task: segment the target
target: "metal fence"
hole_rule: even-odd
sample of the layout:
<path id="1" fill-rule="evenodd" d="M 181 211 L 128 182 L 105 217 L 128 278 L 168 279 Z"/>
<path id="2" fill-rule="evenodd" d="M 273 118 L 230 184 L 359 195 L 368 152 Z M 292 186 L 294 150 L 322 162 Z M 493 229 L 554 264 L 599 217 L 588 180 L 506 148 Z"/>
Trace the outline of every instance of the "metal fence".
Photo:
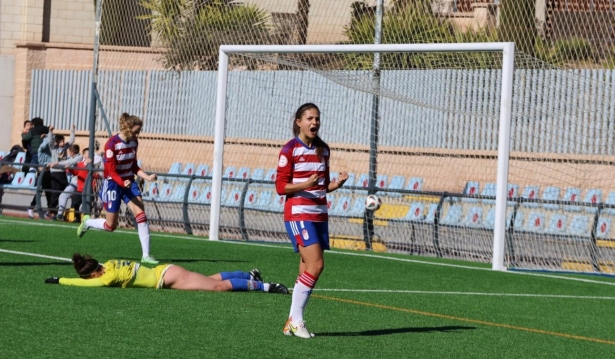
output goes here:
<path id="1" fill-rule="evenodd" d="M 419 70 L 396 71 L 382 71 L 382 87 L 396 90 L 383 95 L 380 106 L 381 118 L 379 141 L 382 146 L 436 148 L 458 150 L 496 150 L 499 106 L 499 70 Z M 511 151 L 567 154 L 614 155 L 615 119 L 615 70 L 515 70 Z M 101 98 L 113 132 L 117 131 L 115 119 L 124 111 L 141 116 L 146 122 L 145 133 L 213 137 L 216 73 L 208 71 L 174 73 L 159 71 L 100 71 Z M 66 129 L 74 122 L 79 130 L 87 130 L 89 71 L 59 70 L 35 70 L 32 75 L 30 117 L 41 117 L 58 128 Z M 249 74 L 252 78 L 272 86 L 267 90 L 253 91 L 250 98 L 241 97 L 244 92 L 229 91 L 229 113 L 249 114 L 255 118 L 266 118 L 277 112 L 291 113 L 278 96 L 284 96 L 283 91 L 275 91 L 275 85 L 298 79 L 318 85 L 321 95 L 347 93 L 349 89 L 310 71 L 259 71 Z M 343 130 L 362 122 L 369 125 L 371 93 L 352 90 L 354 94 L 337 103 L 329 102 L 322 112 L 331 127 L 325 140 L 336 143 L 369 144 L 369 136 L 360 138 Z M 227 126 L 226 137 L 254 139 L 255 133 L 249 124 Z M 259 140 L 285 140 L 287 133 L 257 132 Z M 234 81 L 233 76 L 245 76 L 245 74 L 229 73 L 229 81 Z M 105 130 L 103 122 L 98 120 L 98 130 Z M 254 106 L 265 103 L 269 106 Z M 400 87 L 404 83 L 413 85 Z"/>

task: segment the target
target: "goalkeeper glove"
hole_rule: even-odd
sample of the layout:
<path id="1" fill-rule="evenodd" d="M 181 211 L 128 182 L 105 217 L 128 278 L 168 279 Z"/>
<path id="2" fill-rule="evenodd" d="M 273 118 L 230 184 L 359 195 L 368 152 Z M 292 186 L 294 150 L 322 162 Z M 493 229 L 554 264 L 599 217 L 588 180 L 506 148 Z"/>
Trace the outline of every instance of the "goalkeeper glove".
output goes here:
<path id="1" fill-rule="evenodd" d="M 51 278 L 47 278 L 45 281 L 45 283 L 50 284 L 59 284 L 59 278 L 57 277 L 53 277 Z"/>

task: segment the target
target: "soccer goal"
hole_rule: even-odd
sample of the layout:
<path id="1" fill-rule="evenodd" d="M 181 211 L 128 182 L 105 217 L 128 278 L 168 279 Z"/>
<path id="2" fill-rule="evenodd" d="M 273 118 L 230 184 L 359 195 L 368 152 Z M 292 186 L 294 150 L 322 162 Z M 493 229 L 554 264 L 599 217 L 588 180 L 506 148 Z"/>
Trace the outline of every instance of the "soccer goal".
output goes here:
<path id="1" fill-rule="evenodd" d="M 210 225 L 210 239 L 233 238 L 287 242 L 282 217 L 283 198 L 276 195 L 273 183 L 279 150 L 293 136 L 291 128 L 295 110 L 303 103 L 312 102 L 321 107 L 321 138 L 331 146 L 331 178 L 346 170 L 351 176 L 343 189 L 328 194 L 331 242 L 335 247 L 404 253 L 491 263 L 493 269 L 565 271 L 610 274 L 615 273 L 615 240 L 610 226 L 615 214 L 615 186 L 611 185 L 615 109 L 612 71 L 559 69 L 514 49 L 513 43 L 461 43 L 453 44 L 258 46 L 221 46 L 219 56 Z M 365 196 L 376 193 L 384 204 L 375 212 L 365 211 Z"/>
<path id="2" fill-rule="evenodd" d="M 398 179 L 397 192 L 382 192 L 383 196 L 398 201 L 405 193 L 416 197 L 422 191 L 406 187 L 406 178 L 413 175 L 413 168 L 400 168 L 396 174 L 393 168 L 404 163 L 405 151 L 416 151 L 418 142 L 428 144 L 419 138 L 406 138 L 421 135 L 419 130 L 408 134 L 403 131 L 412 117 L 424 112 L 419 125 L 429 127 L 429 136 L 435 135 L 442 123 L 436 112 L 458 119 L 462 117 L 488 116 L 488 112 L 472 114 L 477 107 L 471 104 L 472 98 L 453 93 L 444 70 L 463 58 L 449 54 L 464 54 L 466 63 L 477 61 L 478 72 L 466 75 L 468 80 L 480 71 L 488 71 L 499 85 L 492 87 L 480 97 L 488 97 L 491 108 L 489 114 L 498 120 L 490 126 L 492 137 L 497 133 L 497 174 L 493 231 L 492 261 L 494 269 L 504 269 L 504 246 L 514 60 L 514 43 L 453 44 L 334 45 L 300 46 L 220 46 L 214 148 L 210 239 L 219 240 L 224 192 L 231 192 L 223 187 L 223 169 L 234 162 L 259 163 L 268 168 L 275 168 L 277 154 L 284 139 L 291 139 L 293 109 L 305 102 L 315 102 L 322 110 L 322 136 L 332 147 L 331 171 L 347 171 L 353 174 L 347 188 L 331 196 L 330 205 L 331 216 L 344 218 L 348 223 L 371 220 L 370 226 L 374 228 L 373 219 L 365 215 L 361 200 L 367 192 L 390 189 L 385 176 Z M 238 158 L 243 151 L 231 152 L 240 138 L 260 142 L 252 146 L 269 148 L 267 155 L 258 151 L 243 153 L 244 158 Z M 381 64 L 406 62 L 412 67 L 398 70 L 383 68 Z M 332 238 L 358 238 L 349 233 L 344 234 L 332 227 Z M 464 100 L 466 111 L 459 113 L 445 103 L 454 104 Z M 429 186 L 432 192 L 447 188 L 448 184 L 434 183 Z M 433 92 L 424 97 L 424 81 L 428 81 Z M 446 143 L 433 143 L 433 150 L 445 149 Z M 380 131 L 392 131 L 393 137 Z M 379 239 L 386 246 L 387 238 Z M 395 147 L 399 153 L 390 155 Z M 443 175 L 447 168 L 439 168 Z M 447 181 L 443 176 L 437 182 Z M 380 59 L 381 54 L 390 56 Z M 435 139 L 425 138 L 429 143 Z M 406 166 L 413 167 L 409 160 Z M 261 186 L 258 191 L 267 191 Z M 387 157 L 393 157 L 389 164 Z"/>

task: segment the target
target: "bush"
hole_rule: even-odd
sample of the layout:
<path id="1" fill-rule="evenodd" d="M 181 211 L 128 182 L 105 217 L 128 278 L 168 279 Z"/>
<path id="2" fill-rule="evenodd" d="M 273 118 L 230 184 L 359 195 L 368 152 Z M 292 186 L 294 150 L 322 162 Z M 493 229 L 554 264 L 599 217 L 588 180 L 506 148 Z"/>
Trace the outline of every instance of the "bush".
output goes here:
<path id="1" fill-rule="evenodd" d="M 574 38 L 558 40 L 554 45 L 554 55 L 557 61 L 564 62 L 574 62 L 590 60 L 592 57 L 592 50 L 590 42 L 584 38 Z"/>

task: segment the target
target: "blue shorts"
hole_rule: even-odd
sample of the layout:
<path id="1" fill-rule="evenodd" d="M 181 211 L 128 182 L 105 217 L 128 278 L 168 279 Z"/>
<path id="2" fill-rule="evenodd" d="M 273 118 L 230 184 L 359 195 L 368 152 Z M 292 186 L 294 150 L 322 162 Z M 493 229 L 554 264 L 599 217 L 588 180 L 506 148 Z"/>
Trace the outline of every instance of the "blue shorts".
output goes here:
<path id="1" fill-rule="evenodd" d="M 120 209 L 121 203 L 123 200 L 126 204 L 134 198 L 142 196 L 135 180 L 131 182 L 131 186 L 128 188 L 121 186 L 111 179 L 104 179 L 100 194 L 106 212 L 111 213 L 117 213 Z"/>
<path id="2" fill-rule="evenodd" d="M 288 235 L 293 245 L 295 252 L 298 252 L 298 246 L 306 247 L 315 244 L 319 243 L 323 250 L 330 249 L 328 227 L 328 222 L 295 221 L 286 221 L 285 225 Z"/>

